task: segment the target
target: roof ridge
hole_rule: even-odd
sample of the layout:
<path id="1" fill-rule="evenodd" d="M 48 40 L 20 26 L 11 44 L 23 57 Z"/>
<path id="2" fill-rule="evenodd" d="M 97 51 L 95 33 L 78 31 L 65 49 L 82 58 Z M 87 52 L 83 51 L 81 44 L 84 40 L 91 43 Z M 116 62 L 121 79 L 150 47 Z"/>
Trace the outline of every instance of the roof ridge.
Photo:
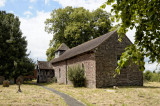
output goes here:
<path id="1" fill-rule="evenodd" d="M 83 43 L 70 49 L 70 50 L 77 47 L 87 43 L 99 38 L 106 35 L 107 34 L 112 33 L 110 32 L 114 32 L 115 34 L 116 31 L 117 30 L 113 31 L 112 31 L 100 36 L 90 40 Z"/>
<path id="2" fill-rule="evenodd" d="M 116 29 L 115 31 L 109 32 L 103 35 L 88 41 L 81 44 L 68 50 L 62 54 L 59 58 L 55 58 L 50 62 L 53 63 L 65 60 L 77 55 L 78 55 L 91 50 L 95 48 L 101 44 L 105 41 L 112 35 L 116 32 L 118 31 Z"/>

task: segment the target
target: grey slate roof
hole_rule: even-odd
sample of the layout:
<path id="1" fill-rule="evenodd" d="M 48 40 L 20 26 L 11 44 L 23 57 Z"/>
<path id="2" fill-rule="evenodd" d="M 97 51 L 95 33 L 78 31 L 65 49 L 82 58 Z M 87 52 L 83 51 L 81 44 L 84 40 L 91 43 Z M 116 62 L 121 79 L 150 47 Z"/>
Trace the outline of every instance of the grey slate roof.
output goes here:
<path id="1" fill-rule="evenodd" d="M 55 52 L 61 50 L 65 50 L 65 51 L 69 49 L 71 49 L 64 43 L 63 42 Z"/>
<path id="2" fill-rule="evenodd" d="M 37 62 L 39 69 L 47 69 L 48 70 L 53 69 L 51 66 L 50 62 L 44 61 L 37 61 Z"/>
<path id="3" fill-rule="evenodd" d="M 92 50 L 97 47 L 106 40 L 112 35 L 116 35 L 117 33 L 116 29 L 115 31 L 110 32 L 101 36 L 86 42 L 82 44 L 67 50 L 67 51 L 64 52 L 60 57 L 56 58 L 54 58 L 51 62 L 52 64 L 55 63 L 66 60 L 67 59 L 68 59 L 81 54 Z"/>

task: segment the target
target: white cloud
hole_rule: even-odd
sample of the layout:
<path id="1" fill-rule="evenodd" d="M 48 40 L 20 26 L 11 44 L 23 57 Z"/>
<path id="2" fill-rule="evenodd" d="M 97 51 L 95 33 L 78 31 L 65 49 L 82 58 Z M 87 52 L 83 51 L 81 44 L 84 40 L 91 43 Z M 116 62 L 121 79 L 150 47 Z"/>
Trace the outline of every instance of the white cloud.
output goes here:
<path id="1" fill-rule="evenodd" d="M 30 9 L 33 9 L 33 7 L 31 6 L 27 7 Z"/>
<path id="2" fill-rule="evenodd" d="M 5 6 L 6 0 L 0 0 L 0 7 L 1 7 Z"/>
<path id="3" fill-rule="evenodd" d="M 29 11 L 25 11 L 27 12 L 24 12 L 24 16 L 25 14 L 27 18 L 28 18 L 33 14 Z"/>
<path id="4" fill-rule="evenodd" d="M 50 0 L 45 0 L 45 5 L 47 5 L 48 4 Z"/>
<path id="5" fill-rule="evenodd" d="M 15 12 L 11 10 L 11 11 L 8 12 L 14 14 L 14 13 Z"/>
<path id="6" fill-rule="evenodd" d="M 160 65 L 158 66 L 157 67 L 158 63 L 156 62 L 155 62 L 151 64 L 147 62 L 146 62 L 145 66 L 145 70 L 155 71 L 154 70 L 157 72 L 160 70 Z"/>
<path id="7" fill-rule="evenodd" d="M 136 30 L 134 27 L 132 30 L 128 30 L 128 31 L 126 34 L 127 36 L 131 41 L 133 44 L 135 40 L 134 37 Z"/>
<path id="8" fill-rule="evenodd" d="M 30 2 L 36 2 L 38 0 L 30 0 Z"/>
<path id="9" fill-rule="evenodd" d="M 46 19 L 50 17 L 50 13 L 41 12 L 37 12 L 37 13 L 36 17 L 25 19 L 27 18 L 20 18 L 21 24 L 21 28 L 24 36 L 28 37 L 26 38 L 28 42 L 28 52 L 32 51 L 31 52 L 30 57 L 36 61 L 37 57 L 38 59 L 39 60 L 46 60 L 46 50 L 47 50 L 49 46 L 49 42 L 52 38 L 52 35 L 50 35 L 46 32 L 44 31 L 45 27 L 45 24 L 44 23 Z"/>
<path id="10" fill-rule="evenodd" d="M 55 1 L 62 5 L 62 7 L 70 6 L 77 7 L 83 7 L 90 10 L 90 11 L 93 10 L 94 10 L 98 8 L 105 2 L 107 1 L 105 0 L 52 0 Z M 108 12 L 109 12 L 111 8 L 111 6 L 106 6 L 107 13 Z"/>

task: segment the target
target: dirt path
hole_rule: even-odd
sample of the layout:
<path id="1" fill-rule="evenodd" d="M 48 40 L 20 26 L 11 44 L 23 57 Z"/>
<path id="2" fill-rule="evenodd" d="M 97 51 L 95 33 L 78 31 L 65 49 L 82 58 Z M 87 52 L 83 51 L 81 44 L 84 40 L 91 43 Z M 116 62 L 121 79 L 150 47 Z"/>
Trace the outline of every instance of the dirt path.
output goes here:
<path id="1" fill-rule="evenodd" d="M 58 91 L 52 88 L 49 88 L 45 86 L 39 85 L 40 86 L 46 89 L 51 91 L 56 94 L 60 96 L 64 99 L 68 106 L 86 106 L 86 105 L 79 101 L 68 95 Z"/>

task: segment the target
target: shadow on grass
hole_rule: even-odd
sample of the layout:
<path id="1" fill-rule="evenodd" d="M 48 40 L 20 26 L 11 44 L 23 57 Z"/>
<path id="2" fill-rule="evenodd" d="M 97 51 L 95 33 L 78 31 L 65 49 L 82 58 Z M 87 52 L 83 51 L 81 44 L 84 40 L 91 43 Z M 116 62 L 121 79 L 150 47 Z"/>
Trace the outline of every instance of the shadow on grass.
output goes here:
<path id="1" fill-rule="evenodd" d="M 35 80 L 31 81 L 24 81 L 24 83 L 22 84 L 29 85 L 43 85 L 44 86 L 53 84 L 53 82 L 49 83 L 37 83 L 37 81 Z"/>
<path id="2" fill-rule="evenodd" d="M 160 87 L 156 86 L 118 86 L 118 87 L 123 89 L 124 88 L 144 88 L 142 89 L 147 88 L 152 88 L 150 89 L 154 88 L 152 89 L 156 88 L 160 88 Z"/>

